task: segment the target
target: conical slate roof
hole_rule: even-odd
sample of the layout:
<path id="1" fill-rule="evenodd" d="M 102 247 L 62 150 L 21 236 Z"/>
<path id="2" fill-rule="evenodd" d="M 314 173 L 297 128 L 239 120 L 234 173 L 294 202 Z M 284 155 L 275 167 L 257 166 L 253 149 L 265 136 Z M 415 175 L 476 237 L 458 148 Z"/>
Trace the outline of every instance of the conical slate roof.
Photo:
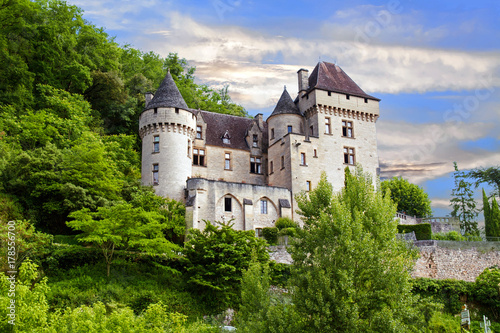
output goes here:
<path id="1" fill-rule="evenodd" d="M 282 114 L 296 114 L 302 116 L 302 115 L 300 111 L 290 96 L 285 87 L 285 88 L 274 110 L 270 116 L 271 117 L 275 115 Z"/>
<path id="2" fill-rule="evenodd" d="M 380 100 L 367 94 L 336 64 L 324 62 L 319 62 L 309 77 L 309 91 L 313 89 L 319 89 L 351 95 L 376 100 Z"/>
<path id="3" fill-rule="evenodd" d="M 149 109 L 161 107 L 173 107 L 185 109 L 189 109 L 178 89 L 169 71 L 168 70 L 167 74 L 154 95 L 153 99 L 148 104 L 145 108 Z"/>

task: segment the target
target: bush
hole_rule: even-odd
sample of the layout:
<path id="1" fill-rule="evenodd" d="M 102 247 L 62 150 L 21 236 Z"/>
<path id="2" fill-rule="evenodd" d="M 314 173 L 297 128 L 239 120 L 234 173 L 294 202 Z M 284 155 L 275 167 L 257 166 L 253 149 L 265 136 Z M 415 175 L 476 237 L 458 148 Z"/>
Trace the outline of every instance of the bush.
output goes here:
<path id="1" fill-rule="evenodd" d="M 430 240 L 432 237 L 432 232 L 431 225 L 428 223 L 422 223 L 424 224 L 410 225 L 397 225 L 398 233 L 410 233 L 414 231 L 416 236 L 417 240 Z"/>
<path id="2" fill-rule="evenodd" d="M 297 229 L 293 227 L 289 227 L 291 228 L 284 228 L 279 231 L 278 235 L 281 236 L 289 236 L 293 237 L 297 235 Z"/>
<path id="3" fill-rule="evenodd" d="M 271 245 L 275 245 L 277 244 L 278 236 L 278 228 L 276 227 L 265 227 L 267 228 L 263 228 L 262 233 L 265 240 Z"/>
<path id="4" fill-rule="evenodd" d="M 433 233 L 432 235 L 432 239 L 436 240 L 440 240 L 459 241 L 466 241 L 466 238 L 456 231 L 450 231 L 446 233 Z"/>
<path id="5" fill-rule="evenodd" d="M 288 287 L 288 282 L 291 276 L 291 265 L 282 263 L 277 263 L 273 261 L 270 261 L 269 266 L 269 273 L 271 281 L 271 285 L 281 287 Z"/>
<path id="6" fill-rule="evenodd" d="M 435 312 L 431 318 L 429 322 L 428 327 L 429 332 L 436 333 L 461 333 L 460 323 L 460 319 L 453 316 L 453 315 Z"/>
<path id="7" fill-rule="evenodd" d="M 275 227 L 279 230 L 281 231 L 282 229 L 291 228 L 297 228 L 297 224 L 291 219 L 287 217 L 279 217 L 275 223 Z"/>

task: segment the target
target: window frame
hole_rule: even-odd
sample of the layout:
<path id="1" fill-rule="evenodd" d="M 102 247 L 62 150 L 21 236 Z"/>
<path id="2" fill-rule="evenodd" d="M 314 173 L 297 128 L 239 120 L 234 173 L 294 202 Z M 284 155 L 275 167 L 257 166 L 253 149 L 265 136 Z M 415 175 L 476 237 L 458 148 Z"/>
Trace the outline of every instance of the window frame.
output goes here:
<path id="1" fill-rule="evenodd" d="M 233 197 L 228 196 L 224 197 L 224 212 L 232 212 L 232 198 Z"/>
<path id="2" fill-rule="evenodd" d="M 355 165 L 356 163 L 356 151 L 354 147 L 343 146 L 344 162 L 344 164 L 347 165 Z M 352 156 L 352 160 L 351 158 Z"/>
<path id="3" fill-rule="evenodd" d="M 196 166 L 201 166 L 205 167 L 206 165 L 206 150 L 205 148 L 193 147 L 193 159 L 192 164 Z M 200 152 L 203 152 L 203 154 L 200 154 Z"/>
<path id="4" fill-rule="evenodd" d="M 231 152 L 224 151 L 224 170 L 226 170 L 231 171 L 232 169 Z"/>
<path id="5" fill-rule="evenodd" d="M 252 147 L 257 148 L 258 148 L 258 136 L 257 134 L 253 134 L 252 141 L 253 141 L 252 143 Z"/>
<path id="6" fill-rule="evenodd" d="M 266 199 L 261 199 L 260 202 L 260 214 L 268 214 L 268 200 Z"/>
<path id="7" fill-rule="evenodd" d="M 251 157 L 250 155 L 250 173 L 255 174 L 262 174 L 262 156 L 256 156 L 252 155 Z M 253 168 L 253 172 L 252 170 Z"/>
<path id="8" fill-rule="evenodd" d="M 291 125 L 287 125 L 287 133 L 292 133 L 293 131 L 293 126 Z"/>
<path id="9" fill-rule="evenodd" d="M 300 155 L 300 165 L 303 166 L 307 166 L 306 154 L 305 152 L 301 152 Z"/>
<path id="10" fill-rule="evenodd" d="M 196 125 L 196 139 L 204 140 L 203 139 L 203 127 L 200 125 Z"/>
<path id="11" fill-rule="evenodd" d="M 274 139 L 275 137 L 275 132 L 274 128 L 271 128 L 271 139 Z"/>
<path id="12" fill-rule="evenodd" d="M 312 188 L 311 186 L 311 182 L 310 180 L 306 180 L 306 192 L 310 192 Z"/>
<path id="13" fill-rule="evenodd" d="M 331 125 L 331 117 L 325 117 L 325 134 L 329 134 L 330 135 L 332 134 Z"/>
<path id="14" fill-rule="evenodd" d="M 159 153 L 160 151 L 160 135 L 154 135 L 153 138 L 153 153 Z"/>
<path id="15" fill-rule="evenodd" d="M 159 164 L 157 163 L 153 163 L 152 168 L 152 181 L 153 185 L 159 185 Z"/>
<path id="16" fill-rule="evenodd" d="M 354 122 L 349 120 L 342 120 L 342 137 L 349 138 L 354 138 Z M 349 132 L 350 129 L 350 134 Z"/>

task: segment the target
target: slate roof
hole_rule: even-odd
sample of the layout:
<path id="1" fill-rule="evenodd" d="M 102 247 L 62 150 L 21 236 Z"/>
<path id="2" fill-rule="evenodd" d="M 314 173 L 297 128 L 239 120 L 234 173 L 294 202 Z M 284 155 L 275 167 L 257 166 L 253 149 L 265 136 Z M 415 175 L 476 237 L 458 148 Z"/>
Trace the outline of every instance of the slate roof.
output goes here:
<path id="1" fill-rule="evenodd" d="M 189 109 L 178 89 L 169 71 L 168 71 L 164 79 L 161 83 L 152 100 L 148 104 L 145 109 L 150 109 L 160 107 L 173 107 L 185 109 Z"/>
<path id="2" fill-rule="evenodd" d="M 205 141 L 206 144 L 216 146 L 228 148 L 239 149 L 250 151 L 250 148 L 245 139 L 248 131 L 254 121 L 254 119 L 235 116 L 206 111 L 198 111 L 206 122 L 207 126 Z M 261 149 L 265 151 L 267 150 L 267 123 L 263 122 L 262 134 L 263 134 Z M 226 133 L 226 131 L 230 139 L 230 143 L 228 144 L 223 143 L 222 138 Z"/>
<path id="3" fill-rule="evenodd" d="M 308 92 L 314 89 L 319 89 L 346 94 L 379 101 L 381 100 L 365 93 L 342 69 L 335 64 L 324 62 L 319 62 L 314 69 L 309 77 L 309 87 Z"/>
<path id="4" fill-rule="evenodd" d="M 285 88 L 275 108 L 269 118 L 275 115 L 282 114 L 296 114 L 302 116 L 302 114 L 290 96 L 285 87 Z"/>

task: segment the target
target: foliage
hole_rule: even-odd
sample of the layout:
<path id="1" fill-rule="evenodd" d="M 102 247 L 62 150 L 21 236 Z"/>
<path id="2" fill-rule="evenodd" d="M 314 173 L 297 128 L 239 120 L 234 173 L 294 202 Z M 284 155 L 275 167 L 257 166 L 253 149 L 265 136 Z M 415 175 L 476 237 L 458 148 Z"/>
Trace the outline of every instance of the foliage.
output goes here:
<path id="1" fill-rule="evenodd" d="M 20 332 L 35 332 L 37 329 L 46 325 L 48 318 L 48 310 L 49 308 L 46 296 L 48 289 L 46 277 L 41 278 L 37 270 L 38 266 L 29 259 L 26 259 L 20 267 L 18 276 L 8 275 L 0 272 L 0 331 L 5 332 L 9 332 L 15 327 L 15 331 Z M 15 299 L 15 303 L 14 316 L 7 316 L 11 312 L 8 306 L 11 306 L 11 299 Z M 15 291 L 13 292 L 11 288 L 12 276 L 15 280 Z M 13 319 L 16 326 L 14 326 L 7 322 Z"/>
<path id="2" fill-rule="evenodd" d="M 287 228 L 298 228 L 297 223 L 294 222 L 291 218 L 285 217 L 281 217 L 277 219 L 274 226 L 280 230 Z"/>
<path id="3" fill-rule="evenodd" d="M 434 333 L 460 333 L 461 331 L 460 324 L 460 320 L 452 315 L 438 312 L 434 312 L 434 313 L 430 320 L 428 324 L 428 328 L 429 332 Z"/>
<path id="4" fill-rule="evenodd" d="M 465 174 L 467 177 L 472 178 L 476 180 L 475 185 L 477 187 L 482 183 L 486 183 L 494 187 L 494 191 L 489 196 L 500 196 L 500 166 L 495 166 L 497 167 L 481 168 L 472 169 Z"/>
<path id="5" fill-rule="evenodd" d="M 243 271 L 249 267 L 252 253 L 256 254 L 258 262 L 266 262 L 269 258 L 266 248 L 266 242 L 256 237 L 253 231 L 235 231 L 230 224 L 221 224 L 219 228 L 208 221 L 203 231 L 195 229 L 189 230 L 189 240 L 185 243 L 184 252 L 186 260 L 186 277 L 194 292 L 199 295 L 204 303 L 215 313 L 230 306 L 235 306 L 239 304 L 240 283 Z"/>
<path id="6" fill-rule="evenodd" d="M 0 258 L 0 271 L 4 272 L 8 271 L 16 271 L 27 258 L 31 257 L 40 256 L 49 253 L 50 249 L 49 248 L 53 240 L 52 235 L 45 234 L 39 231 L 35 231 L 35 227 L 28 221 L 24 220 L 19 220 L 17 221 L 0 221 L 0 244 L 2 244 L 2 248 L 8 250 Z M 10 257 L 14 259 L 14 263 L 10 264 L 7 259 Z M 11 251 L 14 255 L 10 255 Z"/>
<path id="7" fill-rule="evenodd" d="M 430 297 L 435 301 L 443 304 L 446 312 L 453 314 L 459 313 L 463 304 L 460 297 L 465 298 L 473 297 L 473 293 L 474 283 L 465 281 L 450 279 L 439 280 L 428 278 L 417 278 L 413 280 L 413 293 L 417 294 L 423 297 Z"/>
<path id="8" fill-rule="evenodd" d="M 381 182 L 381 188 L 384 193 L 388 190 L 390 190 L 391 199 L 396 203 L 398 211 L 410 216 L 425 217 L 432 215 L 431 202 L 426 192 L 419 186 L 411 183 L 407 180 L 400 177 L 393 177 L 392 179 Z"/>
<path id="9" fill-rule="evenodd" d="M 272 286 L 285 287 L 289 286 L 289 282 L 291 275 L 291 265 L 283 263 L 278 263 L 274 261 L 269 261 L 269 273 Z"/>
<path id="10" fill-rule="evenodd" d="M 408 233 L 415 232 L 416 239 L 419 240 L 428 240 L 432 239 L 432 229 L 430 224 L 428 223 L 420 223 L 422 224 L 412 225 L 398 225 L 397 228 L 398 233 Z"/>
<path id="11" fill-rule="evenodd" d="M 262 234 L 264 238 L 269 244 L 270 245 L 276 245 L 278 240 L 278 228 L 274 227 L 266 227 L 262 229 Z"/>
<path id="12" fill-rule="evenodd" d="M 465 241 L 468 239 L 467 238 L 463 236 L 456 231 L 450 231 L 446 233 L 433 233 L 432 235 L 432 239 L 436 240 L 440 240 L 459 241 Z"/>
<path id="13" fill-rule="evenodd" d="M 270 285 L 269 268 L 267 264 L 261 264 L 255 260 L 250 263 L 249 268 L 243 274 L 241 285 L 241 296 L 242 304 L 237 315 L 236 321 L 238 327 L 238 331 L 251 333 L 284 332 L 300 332 L 301 319 L 296 313 L 294 305 L 274 298 L 270 291 Z"/>
<path id="14" fill-rule="evenodd" d="M 451 216 L 460 218 L 460 227 L 463 235 L 479 235 L 476 218 L 478 213 L 472 190 L 472 183 L 466 181 L 467 173 L 459 170 L 456 162 L 454 162 L 454 166 L 455 170 L 454 175 L 455 187 L 452 191 L 452 197 L 450 207 L 451 205 L 453 209 Z"/>
<path id="15" fill-rule="evenodd" d="M 492 237 L 500 237 L 500 208 L 496 200 L 497 199 L 493 197 L 492 202 L 490 214 L 490 218 L 492 233 Z M 494 238 L 494 240 L 499 240 L 498 238 Z"/>
<path id="16" fill-rule="evenodd" d="M 297 228 L 293 227 L 289 227 L 291 228 L 285 228 L 280 230 L 278 234 L 278 236 L 291 236 L 293 237 L 297 235 Z"/>
<path id="17" fill-rule="evenodd" d="M 490 315 L 489 318 L 496 321 L 500 321 L 500 267 L 496 266 L 497 267 L 486 268 L 476 279 L 474 287 L 474 299 L 487 309 Z"/>
<path id="18" fill-rule="evenodd" d="M 150 253 L 164 254 L 168 257 L 173 257 L 179 248 L 171 242 L 165 239 L 163 232 L 169 228 L 168 219 L 157 210 L 153 209 L 145 209 L 145 207 L 135 207 L 131 204 L 122 202 L 111 206 L 99 207 L 95 213 L 86 208 L 72 213 L 69 216 L 75 220 L 67 222 L 68 226 L 84 233 L 78 236 L 80 241 L 94 244 L 101 248 L 107 267 L 107 274 L 109 277 L 110 267 L 112 262 L 115 249 L 120 248 L 126 249 L 131 248 L 136 249 Z"/>
<path id="19" fill-rule="evenodd" d="M 296 242 L 291 246 L 292 257 L 294 261 L 292 274 L 294 287 L 293 300 L 297 310 L 305 321 L 305 331 L 326 332 L 362 331 L 377 332 L 401 332 L 415 330 L 411 327 L 424 319 L 415 310 L 416 298 L 410 293 L 411 287 L 410 272 L 415 255 L 403 242 L 396 239 L 397 229 L 397 222 L 394 218 L 396 208 L 389 197 L 375 191 L 372 185 L 372 177 L 363 173 L 360 167 L 353 176 L 346 167 L 345 188 L 339 193 L 334 195 L 324 173 L 317 187 L 308 196 L 304 194 L 297 196 L 299 212 L 304 218 L 304 229 L 300 230 Z"/>
<path id="20" fill-rule="evenodd" d="M 482 189 L 483 201 L 483 211 L 485 226 L 485 234 L 487 241 L 489 236 L 490 238 L 495 232 L 496 226 L 492 225 L 491 216 L 491 207 L 489 203 L 488 198 L 486 195 L 484 188 Z"/>

